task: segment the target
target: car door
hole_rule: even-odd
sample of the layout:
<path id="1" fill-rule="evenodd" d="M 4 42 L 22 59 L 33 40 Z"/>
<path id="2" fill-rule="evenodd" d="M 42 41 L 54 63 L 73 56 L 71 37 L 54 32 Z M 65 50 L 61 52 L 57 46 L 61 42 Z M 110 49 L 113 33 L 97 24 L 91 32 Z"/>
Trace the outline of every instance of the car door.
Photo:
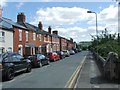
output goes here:
<path id="1" fill-rule="evenodd" d="M 14 70 L 17 71 L 21 70 L 21 61 L 17 58 L 15 54 L 11 56 L 11 59 L 14 65 Z"/>
<path id="2" fill-rule="evenodd" d="M 26 59 L 25 59 L 19 54 L 16 55 L 18 62 L 19 60 L 20 69 L 25 69 L 27 65 L 27 63 Z"/>

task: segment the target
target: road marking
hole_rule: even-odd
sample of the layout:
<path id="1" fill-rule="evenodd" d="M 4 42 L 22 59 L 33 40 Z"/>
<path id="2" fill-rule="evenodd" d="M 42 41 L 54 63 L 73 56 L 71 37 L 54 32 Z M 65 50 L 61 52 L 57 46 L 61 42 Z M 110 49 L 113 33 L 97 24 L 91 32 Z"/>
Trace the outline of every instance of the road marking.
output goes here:
<path id="1" fill-rule="evenodd" d="M 78 76 L 85 61 L 86 57 L 86 55 L 80 64 L 76 69 L 74 73 L 72 75 L 68 81 L 65 86 L 65 88 L 73 88 L 77 79 Z M 73 84 L 74 84 L 74 85 L 73 86 Z"/>

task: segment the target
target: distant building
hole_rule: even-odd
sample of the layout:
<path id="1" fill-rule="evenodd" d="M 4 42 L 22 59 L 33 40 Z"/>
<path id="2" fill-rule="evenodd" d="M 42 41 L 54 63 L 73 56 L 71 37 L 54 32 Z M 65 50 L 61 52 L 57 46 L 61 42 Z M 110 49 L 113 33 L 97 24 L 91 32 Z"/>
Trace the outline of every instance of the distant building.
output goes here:
<path id="1" fill-rule="evenodd" d="M 82 41 L 84 42 L 80 42 L 79 41 L 78 46 L 82 48 L 83 47 L 89 47 L 92 43 L 89 41 Z"/>

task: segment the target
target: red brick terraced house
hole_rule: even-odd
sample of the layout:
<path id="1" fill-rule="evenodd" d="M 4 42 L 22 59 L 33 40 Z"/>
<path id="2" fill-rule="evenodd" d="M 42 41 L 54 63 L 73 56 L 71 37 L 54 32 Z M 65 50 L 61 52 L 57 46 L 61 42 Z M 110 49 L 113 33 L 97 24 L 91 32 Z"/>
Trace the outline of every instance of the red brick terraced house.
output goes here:
<path id="1" fill-rule="evenodd" d="M 60 51 L 67 50 L 67 41 L 64 37 L 60 37 Z"/>
<path id="2" fill-rule="evenodd" d="M 29 55 L 33 55 L 37 53 L 41 53 L 46 54 L 44 53 L 50 52 L 64 50 L 68 49 L 73 48 L 74 44 L 72 41 L 62 37 L 58 35 L 58 31 L 57 30 L 53 31 L 52 30 L 52 29 L 49 25 L 48 30 L 48 31 L 43 30 L 42 22 L 40 22 L 39 21 L 38 26 L 35 26 L 26 22 L 26 15 L 25 17 L 24 13 L 18 13 L 17 18 L 17 23 L 12 21 L 13 20 L 5 19 L 5 21 L 10 25 L 12 26 L 7 27 L 13 30 L 13 50 L 11 51 L 16 52 L 24 56 Z M 0 11 L 0 16 L 2 16 L 2 9 L 0 9 L 1 13 Z"/>
<path id="3" fill-rule="evenodd" d="M 75 46 L 72 38 L 69 39 L 71 40 L 66 39 L 67 41 L 67 50 L 73 49 L 74 47 Z"/>
<path id="4" fill-rule="evenodd" d="M 71 40 L 68 40 L 64 38 L 59 36 L 58 33 L 58 31 L 52 31 L 51 27 L 49 25 L 48 31 L 43 30 L 43 27 L 41 22 L 38 23 L 38 27 L 33 25 L 26 22 L 26 15 L 25 17 L 24 13 L 18 13 L 17 18 L 17 25 L 20 27 L 13 27 L 14 31 L 14 47 L 13 51 L 16 52 L 17 52 L 24 56 L 33 55 L 37 53 L 41 53 L 46 54 L 48 52 L 58 51 L 68 49 L 73 48 L 74 44 Z"/>
<path id="5" fill-rule="evenodd" d="M 27 56 L 25 55 L 29 56 L 27 55 L 33 55 L 37 53 L 41 53 L 45 54 L 47 52 L 52 52 L 52 38 L 51 31 L 51 27 L 48 28 L 48 32 L 44 30 L 43 29 L 42 23 L 40 22 L 38 23 L 38 27 L 33 25 L 26 22 L 26 18 L 24 14 L 25 13 L 19 13 L 17 16 L 17 23 L 18 23 L 23 26 L 27 28 L 28 31 L 26 31 L 26 35 L 22 36 L 27 38 L 25 44 L 25 54 L 23 55 Z"/>
<path id="6" fill-rule="evenodd" d="M 23 35 L 23 39 L 24 38 L 26 37 L 25 44 L 24 55 L 32 55 L 37 53 L 41 53 L 46 54 L 48 52 L 59 51 L 61 50 L 72 49 L 74 46 L 73 40 L 69 40 L 58 35 L 58 31 L 57 30 L 53 31 L 52 30 L 52 29 L 49 25 L 48 30 L 48 31 L 43 30 L 43 27 L 42 22 L 40 22 L 38 23 L 38 27 L 30 24 L 26 22 L 26 18 L 24 14 L 25 13 L 19 13 L 17 16 L 17 23 L 18 23 L 26 28 L 27 28 L 28 31 L 24 32 L 27 34 Z"/>

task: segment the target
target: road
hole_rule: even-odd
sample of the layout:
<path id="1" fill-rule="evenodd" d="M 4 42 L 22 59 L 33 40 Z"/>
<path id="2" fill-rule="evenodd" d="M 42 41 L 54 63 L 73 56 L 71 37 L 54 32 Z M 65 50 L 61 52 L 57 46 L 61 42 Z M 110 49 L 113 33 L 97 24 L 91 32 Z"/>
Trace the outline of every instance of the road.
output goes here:
<path id="1" fill-rule="evenodd" d="M 32 69 L 32 72 L 30 73 L 24 73 L 16 76 L 13 80 L 9 81 L 6 81 L 2 83 L 2 88 L 64 88 L 77 68 L 79 65 L 80 67 L 81 62 L 83 61 L 85 57 L 88 53 L 88 51 L 83 51 L 74 55 L 69 56 L 71 57 L 66 57 L 65 59 L 58 61 L 50 63 L 50 65 L 44 66 L 40 68 L 36 68 Z"/>

